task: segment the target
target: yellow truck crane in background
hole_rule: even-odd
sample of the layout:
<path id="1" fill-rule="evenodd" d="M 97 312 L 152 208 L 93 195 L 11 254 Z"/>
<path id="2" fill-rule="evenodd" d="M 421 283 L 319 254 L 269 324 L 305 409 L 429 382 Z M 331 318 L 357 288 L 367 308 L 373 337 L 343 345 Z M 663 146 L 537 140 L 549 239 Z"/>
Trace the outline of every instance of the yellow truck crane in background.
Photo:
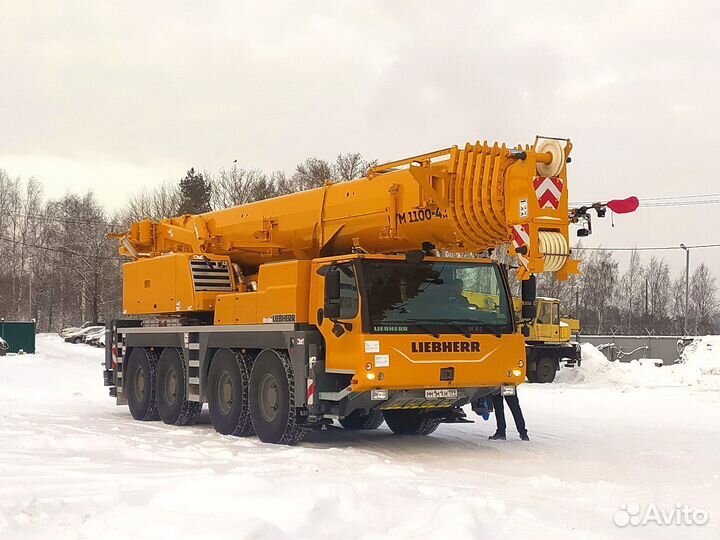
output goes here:
<path id="1" fill-rule="evenodd" d="M 526 374 L 529 382 L 544 383 L 554 382 L 556 372 L 564 365 L 570 367 L 579 366 L 581 362 L 580 344 L 572 339 L 580 332 L 580 320 L 560 317 L 560 302 L 557 298 L 536 297 L 536 316 L 528 321 L 523 322 L 521 318 L 522 300 L 514 298 L 516 317 L 521 320 L 519 329 L 525 338 L 526 343 L 527 363 Z"/>
<path id="2" fill-rule="evenodd" d="M 394 433 L 428 435 L 442 422 L 466 422 L 461 406 L 499 391 L 510 394 L 526 377 L 525 339 L 518 331 L 505 267 L 489 258 L 488 252 L 506 244 L 519 261 L 518 277 L 523 280 L 523 317 L 534 317 L 534 273 L 555 272 L 560 280 L 578 271 L 578 263 L 570 257 L 568 228 L 578 218 L 568 211 L 567 164 L 572 146 L 568 139 L 537 138 L 533 145 L 513 147 L 483 143 L 457 146 L 374 167 L 366 178 L 198 215 L 134 222 L 128 232 L 117 236 L 121 254 L 133 260 L 123 265 L 123 300 L 126 319 L 114 321 L 107 344 L 105 383 L 120 404 L 127 404 L 134 419 L 178 425 L 193 424 L 206 401 L 214 429 L 223 434 L 246 435 L 254 433 L 266 443 L 296 444 L 306 431 L 338 421 L 347 429 L 373 429 L 385 421 Z M 462 297 L 462 290 L 498 298 L 492 307 L 475 306 Z"/>

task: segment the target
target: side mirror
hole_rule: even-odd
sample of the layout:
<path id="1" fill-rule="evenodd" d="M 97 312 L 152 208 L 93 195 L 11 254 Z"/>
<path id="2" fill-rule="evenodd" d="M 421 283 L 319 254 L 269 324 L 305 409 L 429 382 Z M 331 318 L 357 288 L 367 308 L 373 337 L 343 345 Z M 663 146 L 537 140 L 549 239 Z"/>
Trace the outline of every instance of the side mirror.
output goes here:
<path id="1" fill-rule="evenodd" d="M 521 286 L 521 296 L 523 303 L 535 303 L 537 295 L 536 286 L 536 278 L 533 274 L 529 279 L 522 281 Z"/>
<path id="2" fill-rule="evenodd" d="M 531 320 L 536 318 L 537 312 L 537 306 L 534 304 L 523 304 L 521 309 L 521 313 L 522 319 L 527 320 Z"/>
<path id="3" fill-rule="evenodd" d="M 324 304 L 324 317 L 330 319 L 337 319 L 340 315 L 340 271 L 335 268 L 330 268 L 325 275 L 324 289 L 325 293 Z"/>
<path id="4" fill-rule="evenodd" d="M 325 276 L 324 288 L 325 292 L 325 302 L 340 300 L 340 271 L 335 268 L 328 270 Z"/>

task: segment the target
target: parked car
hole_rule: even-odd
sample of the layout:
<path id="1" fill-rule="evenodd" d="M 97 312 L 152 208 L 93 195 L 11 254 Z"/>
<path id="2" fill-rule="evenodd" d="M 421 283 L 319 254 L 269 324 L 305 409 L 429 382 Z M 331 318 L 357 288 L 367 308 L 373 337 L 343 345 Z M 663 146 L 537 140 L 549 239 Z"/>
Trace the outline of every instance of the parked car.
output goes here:
<path id="1" fill-rule="evenodd" d="M 93 345 L 97 346 L 97 343 L 100 337 L 104 336 L 105 332 L 105 326 L 95 331 L 89 332 L 82 338 L 86 344 Z"/>
<path id="2" fill-rule="evenodd" d="M 69 334 L 74 333 L 94 325 L 89 321 L 84 323 L 79 327 L 71 327 L 63 328 L 59 333 L 60 337 L 66 338 Z"/>
<path id="3" fill-rule="evenodd" d="M 0 336 L 0 356 L 5 356 L 6 353 L 9 347 L 8 343 L 2 338 Z"/>
<path id="4" fill-rule="evenodd" d="M 86 335 L 90 333 L 101 329 L 104 330 L 104 326 L 89 326 L 74 332 L 68 333 L 65 337 L 65 341 L 71 343 L 82 343 Z"/>

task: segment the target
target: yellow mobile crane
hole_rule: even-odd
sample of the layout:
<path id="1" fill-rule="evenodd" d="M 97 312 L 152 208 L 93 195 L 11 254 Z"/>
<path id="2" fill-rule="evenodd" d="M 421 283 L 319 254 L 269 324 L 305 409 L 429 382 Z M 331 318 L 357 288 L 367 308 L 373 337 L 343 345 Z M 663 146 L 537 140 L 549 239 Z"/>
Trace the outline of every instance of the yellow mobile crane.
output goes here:
<path id="1" fill-rule="evenodd" d="M 585 217 L 568 211 L 567 165 L 572 146 L 568 139 L 537 138 L 533 145 L 513 147 L 483 143 L 457 146 L 374 167 L 366 178 L 198 215 L 134 222 L 128 232 L 117 236 L 121 254 L 133 260 L 123 265 L 123 303 L 128 318 L 113 322 L 107 344 L 105 383 L 119 404 L 127 404 L 134 418 L 178 425 L 192 424 L 207 401 L 213 426 L 219 433 L 241 435 L 256 433 L 263 442 L 296 444 L 307 430 L 338 421 L 347 429 L 372 429 L 386 421 L 393 433 L 429 435 L 442 422 L 467 422 L 461 406 L 498 391 L 511 394 L 525 378 L 526 358 L 524 337 L 518 333 L 505 267 L 488 258 L 488 252 L 507 243 L 520 262 L 517 272 L 523 283 L 523 317 L 534 317 L 534 273 L 554 271 L 561 280 L 578 271 L 578 263 L 569 256 L 568 225 Z M 465 290 L 499 299 L 487 309 L 460 298 Z"/>

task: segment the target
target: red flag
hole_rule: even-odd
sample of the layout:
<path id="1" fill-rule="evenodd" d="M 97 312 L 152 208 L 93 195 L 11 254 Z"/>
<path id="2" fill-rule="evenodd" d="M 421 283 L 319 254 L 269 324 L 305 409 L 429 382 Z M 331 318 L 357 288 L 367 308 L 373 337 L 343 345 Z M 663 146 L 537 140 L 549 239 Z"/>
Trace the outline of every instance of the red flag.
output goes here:
<path id="1" fill-rule="evenodd" d="M 618 214 L 622 214 L 634 212 L 639 207 L 639 201 L 637 197 L 633 196 L 620 200 L 612 200 L 607 203 L 607 207 L 612 211 Z"/>

